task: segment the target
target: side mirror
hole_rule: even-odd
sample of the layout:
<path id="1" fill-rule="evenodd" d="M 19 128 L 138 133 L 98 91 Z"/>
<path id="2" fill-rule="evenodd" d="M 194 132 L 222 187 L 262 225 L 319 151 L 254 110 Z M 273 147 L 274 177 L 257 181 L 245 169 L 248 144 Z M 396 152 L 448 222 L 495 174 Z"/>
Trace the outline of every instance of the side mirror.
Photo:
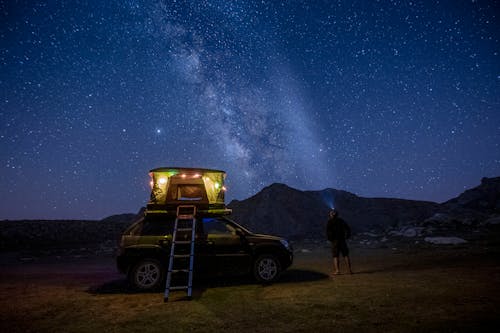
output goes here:
<path id="1" fill-rule="evenodd" d="M 236 234 L 237 235 L 241 237 L 244 237 L 245 235 L 245 233 L 240 228 L 236 228 L 235 230 Z"/>
<path id="2" fill-rule="evenodd" d="M 158 244 L 161 246 L 165 246 L 168 245 L 169 241 L 168 237 L 166 234 L 164 237 L 158 240 Z"/>

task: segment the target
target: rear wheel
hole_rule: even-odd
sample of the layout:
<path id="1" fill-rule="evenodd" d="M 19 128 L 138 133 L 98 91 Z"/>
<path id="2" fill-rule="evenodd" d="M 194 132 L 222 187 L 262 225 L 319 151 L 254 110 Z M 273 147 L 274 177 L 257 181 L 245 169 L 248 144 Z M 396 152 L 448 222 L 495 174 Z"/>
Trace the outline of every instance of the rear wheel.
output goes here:
<path id="1" fill-rule="evenodd" d="M 263 254 L 265 255 L 260 255 L 257 259 L 254 264 L 254 275 L 257 281 L 265 283 L 272 282 L 277 280 L 281 272 L 281 265 L 279 261 L 275 256 L 268 254 Z"/>
<path id="2" fill-rule="evenodd" d="M 142 259 L 132 268 L 129 274 L 129 280 L 133 286 L 139 290 L 143 291 L 147 291 L 156 290 L 160 288 L 163 281 L 164 281 L 165 271 L 164 266 L 158 261 L 154 259 Z"/>

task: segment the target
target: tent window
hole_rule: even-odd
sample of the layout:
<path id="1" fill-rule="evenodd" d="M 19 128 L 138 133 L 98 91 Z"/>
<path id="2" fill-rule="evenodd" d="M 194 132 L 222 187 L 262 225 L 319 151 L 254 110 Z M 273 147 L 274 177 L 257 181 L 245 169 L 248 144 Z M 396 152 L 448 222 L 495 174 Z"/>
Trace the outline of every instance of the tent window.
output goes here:
<path id="1" fill-rule="evenodd" d="M 198 201 L 203 199 L 203 195 L 204 189 L 201 185 L 178 185 L 177 190 L 177 200 L 195 201 L 199 200 Z"/>

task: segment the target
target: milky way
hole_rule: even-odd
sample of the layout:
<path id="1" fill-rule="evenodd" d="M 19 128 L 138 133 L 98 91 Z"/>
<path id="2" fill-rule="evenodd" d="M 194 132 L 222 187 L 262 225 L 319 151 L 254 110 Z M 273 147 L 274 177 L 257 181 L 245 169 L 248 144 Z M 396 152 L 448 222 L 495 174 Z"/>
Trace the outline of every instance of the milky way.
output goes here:
<path id="1" fill-rule="evenodd" d="M 305 191 L 331 187 L 348 190 L 360 195 L 443 201 L 480 182 L 481 177 L 500 175 L 500 82 L 498 1 L 240 1 L 82 1 L 54 2 L 1 3 L 0 154 L 0 218 L 100 218 L 114 213 L 135 212 L 148 200 L 148 170 L 162 166 L 211 167 L 227 171 L 227 199 L 244 199 L 276 181 Z"/>

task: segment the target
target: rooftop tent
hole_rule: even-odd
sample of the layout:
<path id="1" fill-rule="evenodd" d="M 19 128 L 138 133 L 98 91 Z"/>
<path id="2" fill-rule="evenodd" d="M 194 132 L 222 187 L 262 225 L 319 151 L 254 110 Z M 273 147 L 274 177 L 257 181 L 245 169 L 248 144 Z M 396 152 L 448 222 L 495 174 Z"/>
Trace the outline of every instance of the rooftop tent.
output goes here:
<path id="1" fill-rule="evenodd" d="M 151 195 L 150 200 L 147 206 L 147 211 L 168 212 L 174 210 L 180 205 L 196 205 L 198 210 L 217 213 L 221 210 L 225 212 L 224 194 L 225 190 L 224 184 L 225 172 L 220 170 L 189 168 L 166 167 L 154 169 L 150 171 L 151 181 Z"/>

